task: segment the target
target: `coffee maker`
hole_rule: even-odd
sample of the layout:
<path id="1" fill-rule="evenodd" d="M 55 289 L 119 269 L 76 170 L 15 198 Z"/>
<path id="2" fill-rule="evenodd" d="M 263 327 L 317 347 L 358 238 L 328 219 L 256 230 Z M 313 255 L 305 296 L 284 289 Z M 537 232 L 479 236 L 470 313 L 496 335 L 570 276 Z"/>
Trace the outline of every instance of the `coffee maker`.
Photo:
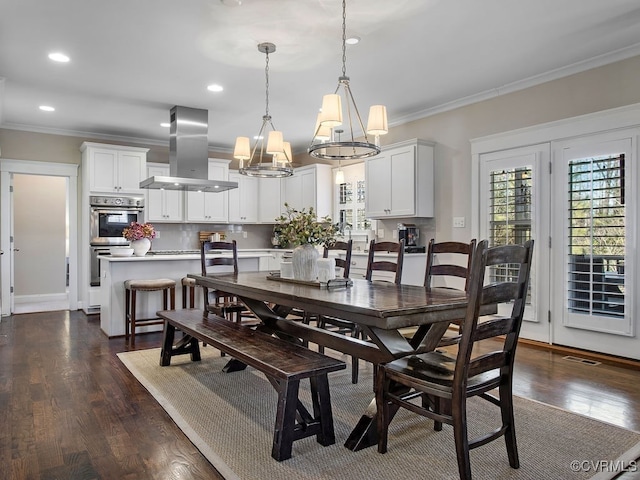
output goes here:
<path id="1" fill-rule="evenodd" d="M 419 236 L 419 230 L 415 224 L 408 224 L 398 223 L 398 237 L 400 240 L 404 240 L 405 248 L 405 252 L 410 253 L 425 253 L 425 246 L 418 246 L 417 244 Z"/>

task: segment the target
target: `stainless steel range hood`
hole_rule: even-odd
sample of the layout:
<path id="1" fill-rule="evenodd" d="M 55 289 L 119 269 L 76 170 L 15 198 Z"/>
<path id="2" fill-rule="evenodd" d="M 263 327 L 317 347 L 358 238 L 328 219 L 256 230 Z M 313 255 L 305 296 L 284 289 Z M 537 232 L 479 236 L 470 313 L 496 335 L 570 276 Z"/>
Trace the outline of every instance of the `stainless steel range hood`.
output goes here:
<path id="1" fill-rule="evenodd" d="M 208 180 L 208 114 L 207 110 L 175 106 L 170 110 L 170 176 L 154 176 L 140 182 L 140 188 L 147 189 L 155 189 L 178 190 L 212 192 L 221 192 L 239 187 L 236 182 Z"/>

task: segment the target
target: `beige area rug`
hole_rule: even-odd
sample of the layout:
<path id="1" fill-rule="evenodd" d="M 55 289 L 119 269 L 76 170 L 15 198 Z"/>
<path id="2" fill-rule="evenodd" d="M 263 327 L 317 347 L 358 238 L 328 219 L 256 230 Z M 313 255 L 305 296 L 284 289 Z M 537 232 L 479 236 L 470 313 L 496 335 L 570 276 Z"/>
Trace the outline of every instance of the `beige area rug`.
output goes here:
<path id="1" fill-rule="evenodd" d="M 220 372 L 229 357 L 220 357 L 219 352 L 209 346 L 202 349 L 202 362 L 190 362 L 188 355 L 173 358 L 170 367 L 159 367 L 159 349 L 120 353 L 119 358 L 156 399 L 208 460 L 228 479 L 310 480 L 325 479 L 458 479 L 451 427 L 445 425 L 441 432 L 435 432 L 430 421 L 402 409 L 391 424 L 388 454 L 378 454 L 375 447 L 353 452 L 343 446 L 349 433 L 372 398 L 370 365 L 361 369 L 360 382 L 355 386 L 350 383 L 350 368 L 329 375 L 337 443 L 324 448 L 312 437 L 294 442 L 292 458 L 279 463 L 270 457 L 277 396 L 265 376 L 251 368 L 230 374 Z M 500 439 L 470 452 L 474 479 L 580 479 L 594 477 L 600 461 L 617 461 L 625 452 L 637 459 L 640 434 L 519 397 L 515 401 L 517 434 L 521 467 L 517 471 L 509 467 L 504 441 Z M 470 401 L 470 434 L 474 434 L 484 425 L 496 426 L 499 418 L 485 401 Z M 308 381 L 300 393 L 308 406 Z M 572 468 L 572 461 L 582 462 L 577 470 Z"/>

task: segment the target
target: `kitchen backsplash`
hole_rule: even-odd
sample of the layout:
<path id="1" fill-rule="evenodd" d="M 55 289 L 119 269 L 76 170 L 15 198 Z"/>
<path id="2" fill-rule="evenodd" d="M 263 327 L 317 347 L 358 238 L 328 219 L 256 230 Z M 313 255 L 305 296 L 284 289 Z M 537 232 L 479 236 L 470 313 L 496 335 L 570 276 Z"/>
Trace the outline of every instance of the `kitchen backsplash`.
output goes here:
<path id="1" fill-rule="evenodd" d="M 260 225 L 198 224 L 169 224 L 157 223 L 153 225 L 160 235 L 152 241 L 152 250 L 190 250 L 199 249 L 199 231 L 216 232 L 225 232 L 227 240 L 236 240 L 238 248 L 249 249 L 260 248 L 272 248 L 271 241 L 273 230 L 272 225 Z"/>
<path id="2" fill-rule="evenodd" d="M 273 248 L 271 241 L 273 233 L 273 225 L 268 225 L 190 224 L 166 224 L 158 223 L 154 225 L 159 235 L 152 243 L 152 249 L 161 250 L 192 250 L 199 249 L 199 231 L 216 232 L 225 232 L 228 240 L 236 240 L 238 248 L 249 249 Z M 435 219 L 412 219 L 405 222 L 415 224 L 419 230 L 418 245 L 427 245 L 430 239 L 435 236 Z M 394 230 L 397 231 L 397 220 L 377 220 L 377 232 L 384 229 L 384 238 L 377 237 L 376 241 L 397 241 L 397 232 L 394 239 Z M 370 236 L 353 235 L 355 251 L 363 251 L 367 249 Z"/>

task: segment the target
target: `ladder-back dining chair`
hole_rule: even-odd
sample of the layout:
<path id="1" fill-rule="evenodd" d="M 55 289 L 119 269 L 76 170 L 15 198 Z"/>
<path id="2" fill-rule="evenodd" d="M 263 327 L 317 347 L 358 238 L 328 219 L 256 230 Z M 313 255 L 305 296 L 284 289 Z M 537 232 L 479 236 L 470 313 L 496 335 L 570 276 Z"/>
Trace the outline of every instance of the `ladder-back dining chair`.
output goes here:
<path id="1" fill-rule="evenodd" d="M 399 285 L 401 282 L 404 256 L 404 240 L 402 239 L 398 242 L 378 242 L 374 239 L 370 241 L 367 269 L 365 278 L 370 281 L 373 279 L 374 272 L 379 271 L 396 273 L 393 282 Z M 395 259 L 386 256 L 382 257 L 375 253 L 396 253 Z"/>
<path id="2" fill-rule="evenodd" d="M 359 335 L 358 325 L 350 321 L 334 317 L 321 315 L 317 317 L 317 327 L 338 333 L 352 336 L 357 338 Z M 349 278 L 353 243 L 353 239 L 346 242 L 337 241 L 332 245 L 324 248 L 323 254 L 323 258 L 328 258 L 330 251 L 340 251 L 344 252 L 345 258 L 343 259 L 339 257 L 335 258 L 336 266 L 342 269 L 343 278 Z M 358 381 L 358 358 L 352 355 L 352 383 L 356 384 Z M 319 352 L 324 353 L 324 346 L 320 345 Z"/>
<path id="3" fill-rule="evenodd" d="M 435 239 L 431 239 L 428 246 L 424 286 L 428 289 L 435 287 L 456 289 L 468 292 L 468 288 L 473 257 L 477 242 L 474 238 L 468 243 L 453 241 L 435 242 Z M 460 335 L 442 337 L 439 346 L 453 345 L 459 341 Z M 462 318 L 451 323 L 458 325 L 458 334 L 461 330 Z"/>
<path id="4" fill-rule="evenodd" d="M 526 303 L 533 251 L 533 239 L 522 245 L 510 245 L 489 248 L 487 240 L 483 240 L 479 244 L 474 255 L 469 284 L 469 302 L 466 310 L 461 339 L 455 356 L 437 351 L 408 356 L 378 366 L 376 388 L 378 451 L 384 454 L 387 450 L 389 422 L 399 407 L 434 420 L 434 430 L 440 431 L 443 423 L 452 425 L 460 479 L 471 479 L 470 450 L 504 435 L 509 463 L 512 468 L 519 468 L 514 419 L 512 392 L 514 357 Z M 472 440 L 468 439 L 466 401 L 471 396 L 478 396 L 499 407 L 501 412 L 501 425 L 491 432 Z M 480 355 L 472 349 L 478 342 L 492 337 L 500 342 L 498 350 Z M 481 306 L 498 305 L 497 315 L 478 324 Z M 422 405 L 411 402 L 417 395 L 422 397 Z M 488 392 L 498 388 L 498 397 Z"/>
<path id="5" fill-rule="evenodd" d="M 205 241 L 201 242 L 201 271 L 202 275 L 214 273 L 228 272 L 238 274 L 238 261 L 236 240 L 229 242 L 225 242 Z M 248 311 L 245 305 L 235 297 L 223 292 L 203 287 L 204 307 L 205 311 L 211 312 L 238 323 L 242 321 L 242 313 Z"/>

